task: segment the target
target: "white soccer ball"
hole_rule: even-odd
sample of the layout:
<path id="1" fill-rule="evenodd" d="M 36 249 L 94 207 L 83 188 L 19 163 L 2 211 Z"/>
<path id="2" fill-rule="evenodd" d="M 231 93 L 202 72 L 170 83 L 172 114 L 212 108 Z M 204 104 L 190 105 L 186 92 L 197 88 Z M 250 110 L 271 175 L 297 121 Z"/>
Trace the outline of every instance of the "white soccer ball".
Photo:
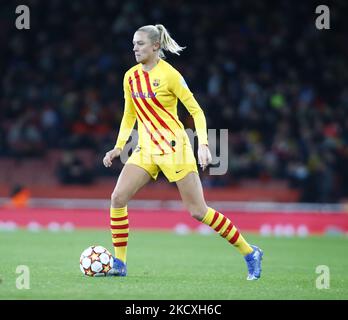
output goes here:
<path id="1" fill-rule="evenodd" d="M 110 252 L 105 248 L 101 246 L 90 246 L 81 253 L 80 260 L 80 269 L 83 274 L 87 276 L 97 277 L 98 276 L 107 276 L 112 274 L 113 262 L 113 258 Z"/>

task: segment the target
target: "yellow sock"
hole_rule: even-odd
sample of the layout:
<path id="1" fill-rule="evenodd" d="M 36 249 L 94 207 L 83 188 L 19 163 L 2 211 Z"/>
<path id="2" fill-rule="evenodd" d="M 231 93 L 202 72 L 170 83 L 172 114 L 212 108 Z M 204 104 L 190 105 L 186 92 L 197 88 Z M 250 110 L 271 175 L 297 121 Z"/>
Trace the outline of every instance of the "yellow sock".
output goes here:
<path id="1" fill-rule="evenodd" d="M 246 255 L 252 252 L 253 250 L 252 248 L 238 231 L 236 227 L 232 224 L 230 220 L 220 213 L 209 207 L 208 210 L 202 221 L 204 224 L 208 225 L 221 235 L 224 238 L 238 249 L 241 254 Z"/>
<path id="2" fill-rule="evenodd" d="M 122 208 L 110 208 L 110 224 L 112 236 L 112 240 L 115 252 L 115 257 L 121 260 L 126 264 L 127 247 L 129 230 L 127 206 Z"/>

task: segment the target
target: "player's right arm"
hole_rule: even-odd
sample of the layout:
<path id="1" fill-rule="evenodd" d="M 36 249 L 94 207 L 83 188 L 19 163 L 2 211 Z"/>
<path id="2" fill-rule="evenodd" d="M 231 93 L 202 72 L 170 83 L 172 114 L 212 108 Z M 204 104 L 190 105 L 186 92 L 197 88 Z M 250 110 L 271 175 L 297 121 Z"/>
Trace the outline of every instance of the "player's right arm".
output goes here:
<path id="1" fill-rule="evenodd" d="M 131 93 L 128 81 L 128 71 L 124 77 L 123 83 L 124 97 L 125 101 L 124 112 L 122 119 L 118 136 L 114 149 L 111 150 L 106 153 L 103 162 L 106 167 L 111 167 L 113 159 L 119 156 L 125 145 L 134 127 L 136 120 L 136 113 L 134 105 L 132 100 Z"/>

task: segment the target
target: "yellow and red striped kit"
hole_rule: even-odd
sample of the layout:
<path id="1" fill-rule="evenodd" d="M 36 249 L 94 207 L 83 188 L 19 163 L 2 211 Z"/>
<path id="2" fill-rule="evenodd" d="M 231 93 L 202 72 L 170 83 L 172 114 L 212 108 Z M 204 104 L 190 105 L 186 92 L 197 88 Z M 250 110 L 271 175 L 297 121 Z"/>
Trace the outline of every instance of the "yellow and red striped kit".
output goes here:
<path id="1" fill-rule="evenodd" d="M 123 85 L 124 89 L 125 107 L 117 141 L 115 146 L 122 149 L 126 143 L 137 120 L 139 138 L 138 145 L 145 151 L 150 154 L 166 154 L 176 152 L 176 148 L 181 148 L 184 143 L 189 143 L 189 139 L 177 114 L 177 103 L 179 99 L 187 109 L 193 118 L 198 138 L 199 144 L 208 144 L 207 137 L 206 119 L 203 112 L 186 83 L 184 79 L 179 72 L 164 60 L 160 59 L 157 65 L 148 72 L 142 70 L 141 64 L 134 66 L 125 73 Z"/>

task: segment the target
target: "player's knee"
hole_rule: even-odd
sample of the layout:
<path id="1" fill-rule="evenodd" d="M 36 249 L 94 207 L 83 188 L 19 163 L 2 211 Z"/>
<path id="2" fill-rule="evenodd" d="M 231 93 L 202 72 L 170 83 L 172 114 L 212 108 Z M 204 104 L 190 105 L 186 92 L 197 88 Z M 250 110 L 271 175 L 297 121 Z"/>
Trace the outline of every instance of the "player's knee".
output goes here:
<path id="1" fill-rule="evenodd" d="M 114 191 L 111 196 L 111 206 L 114 208 L 121 208 L 126 206 L 128 201 L 128 197 L 126 195 L 116 191 Z"/>
<path id="2" fill-rule="evenodd" d="M 187 208 L 193 218 L 199 221 L 202 221 L 205 215 L 207 210 L 203 207 L 205 206 L 188 205 Z"/>

